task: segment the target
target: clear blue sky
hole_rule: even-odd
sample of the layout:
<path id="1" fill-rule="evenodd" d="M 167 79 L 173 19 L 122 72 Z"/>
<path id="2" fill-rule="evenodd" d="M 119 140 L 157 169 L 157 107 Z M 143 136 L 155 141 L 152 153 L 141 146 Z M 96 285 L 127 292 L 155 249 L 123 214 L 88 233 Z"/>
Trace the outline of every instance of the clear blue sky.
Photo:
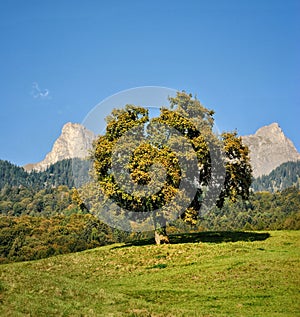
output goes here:
<path id="1" fill-rule="evenodd" d="M 145 85 L 163 86 L 195 93 L 204 105 L 215 110 L 217 126 L 222 130 L 237 130 L 240 135 L 253 133 L 262 125 L 278 122 L 286 134 L 300 151 L 299 119 L 300 114 L 300 0 L 277 0 L 162 1 L 95 1 L 69 1 L 63 0 L 27 1 L 1 0 L 0 5 L 0 93 L 1 117 L 0 158 L 21 165 L 42 160 L 59 134 L 64 122 L 82 122 L 87 113 L 100 101 L 122 90 Z"/>

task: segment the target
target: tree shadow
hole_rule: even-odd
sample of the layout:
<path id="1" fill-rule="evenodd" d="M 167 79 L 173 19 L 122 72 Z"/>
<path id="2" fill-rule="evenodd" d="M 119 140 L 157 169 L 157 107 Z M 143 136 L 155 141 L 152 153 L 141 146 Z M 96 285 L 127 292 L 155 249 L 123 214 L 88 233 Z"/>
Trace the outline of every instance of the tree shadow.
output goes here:
<path id="1" fill-rule="evenodd" d="M 201 242 L 206 243 L 216 243 L 245 241 L 246 242 L 261 241 L 265 240 L 270 237 L 269 233 L 248 232 L 236 231 L 213 231 L 211 232 L 203 232 L 191 233 L 175 234 L 169 235 L 169 239 L 171 244 L 191 243 L 197 243 Z M 153 237 L 148 239 L 144 239 L 127 242 L 123 247 L 132 246 L 137 246 L 152 245 L 156 243 Z"/>

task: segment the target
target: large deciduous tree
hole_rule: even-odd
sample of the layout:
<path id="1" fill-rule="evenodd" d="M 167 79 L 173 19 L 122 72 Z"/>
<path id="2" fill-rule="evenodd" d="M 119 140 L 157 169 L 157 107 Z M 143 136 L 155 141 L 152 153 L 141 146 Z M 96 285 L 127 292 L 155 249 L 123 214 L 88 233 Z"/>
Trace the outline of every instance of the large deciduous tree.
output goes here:
<path id="1" fill-rule="evenodd" d="M 151 118 L 147 109 L 139 106 L 126 105 L 124 109 L 115 109 L 107 119 L 106 133 L 98 138 L 95 144 L 93 154 L 95 177 L 104 195 L 121 207 L 123 212 L 130 214 L 131 220 L 142 222 L 147 218 L 151 217 L 155 230 L 157 243 L 168 242 L 166 231 L 167 221 L 179 217 L 193 225 L 199 216 L 201 208 L 209 208 L 212 202 L 221 208 L 226 198 L 233 201 L 240 197 L 244 199 L 248 198 L 252 175 L 248 150 L 236 132 L 226 132 L 219 136 L 213 131 L 214 123 L 214 111 L 207 109 L 195 98 L 184 92 L 178 92 L 175 98 L 169 98 L 170 107 L 161 107 L 159 117 Z"/>

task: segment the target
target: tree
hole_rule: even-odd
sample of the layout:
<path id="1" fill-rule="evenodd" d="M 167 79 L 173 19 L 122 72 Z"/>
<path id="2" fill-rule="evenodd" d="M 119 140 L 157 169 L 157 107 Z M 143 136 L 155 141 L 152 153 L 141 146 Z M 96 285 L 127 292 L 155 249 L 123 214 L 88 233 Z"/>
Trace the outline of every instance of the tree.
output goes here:
<path id="1" fill-rule="evenodd" d="M 178 92 L 175 98 L 169 98 L 170 108 L 162 107 L 158 118 L 150 118 L 147 109 L 127 104 L 124 109 L 115 109 L 107 119 L 106 133 L 98 138 L 94 146 L 93 156 L 95 175 L 96 180 L 107 199 L 116 203 L 120 208 L 121 212 L 126 213 L 132 222 L 144 223 L 151 219 L 155 231 L 156 243 L 168 242 L 166 230 L 167 223 L 174 219 L 181 217 L 184 221 L 195 224 L 200 215 L 201 208 L 210 208 L 213 203 L 221 208 L 226 197 L 234 201 L 239 197 L 247 199 L 251 182 L 251 168 L 249 163 L 248 148 L 242 144 L 242 140 L 238 137 L 236 132 L 232 133 L 226 132 L 220 137 L 213 132 L 214 118 L 214 111 L 207 109 L 195 98 L 184 92 Z"/>

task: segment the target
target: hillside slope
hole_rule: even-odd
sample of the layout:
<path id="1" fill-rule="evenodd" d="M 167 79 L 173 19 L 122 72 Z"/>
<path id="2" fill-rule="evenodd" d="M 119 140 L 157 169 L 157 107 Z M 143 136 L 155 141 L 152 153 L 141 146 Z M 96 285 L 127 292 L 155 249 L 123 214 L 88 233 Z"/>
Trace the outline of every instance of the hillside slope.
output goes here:
<path id="1" fill-rule="evenodd" d="M 84 252 L 61 256 L 30 262 L 1 265 L 0 294 L 1 298 L 0 315 L 5 316 L 132 316 L 140 317 L 153 316 L 258 316 L 270 317 L 279 316 L 297 316 L 300 309 L 299 287 L 300 273 L 300 231 L 280 231 L 271 233 L 270 238 L 263 234 L 253 234 L 252 242 L 242 235 L 234 242 L 223 240 L 219 243 L 212 243 L 216 235 L 222 238 L 222 233 L 208 234 L 206 242 L 189 243 L 157 246 L 153 245 L 135 246 L 117 245 L 107 246 Z"/>

